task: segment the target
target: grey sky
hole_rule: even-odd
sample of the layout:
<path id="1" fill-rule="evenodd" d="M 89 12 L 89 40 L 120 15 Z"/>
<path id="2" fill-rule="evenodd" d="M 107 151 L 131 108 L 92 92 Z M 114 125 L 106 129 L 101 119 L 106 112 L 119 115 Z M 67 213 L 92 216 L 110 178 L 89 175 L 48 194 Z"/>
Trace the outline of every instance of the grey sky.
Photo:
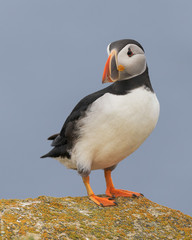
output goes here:
<path id="1" fill-rule="evenodd" d="M 75 171 L 69 170 L 53 159 L 40 159 L 39 157 L 50 149 L 50 144 L 45 138 L 60 131 L 64 121 L 77 102 L 86 95 L 106 86 L 101 84 L 102 73 L 107 56 L 106 47 L 110 42 L 125 38 L 132 38 L 140 42 L 145 50 L 152 84 L 155 90 L 161 105 L 160 119 L 155 130 L 143 145 L 131 156 L 121 162 L 113 173 L 113 179 L 116 187 L 141 192 L 148 198 L 160 204 L 182 211 L 192 216 L 192 193 L 191 189 L 192 179 L 192 127 L 191 93 L 192 85 L 191 69 L 192 65 L 192 35 L 191 31 L 192 23 L 192 2 L 175 0 L 169 1 L 115 1 L 111 0 L 101 1 L 61 1 L 37 0 L 29 1 L 0 1 L 0 79 L 1 83 L 0 94 L 0 142 L 1 150 L 0 173 L 0 198 L 25 198 L 45 195 L 58 197 L 67 196 L 79 196 L 86 195 L 86 191 L 80 177 Z M 103 171 L 92 171 L 91 178 L 91 185 L 96 194 L 104 193 L 105 187 Z"/>

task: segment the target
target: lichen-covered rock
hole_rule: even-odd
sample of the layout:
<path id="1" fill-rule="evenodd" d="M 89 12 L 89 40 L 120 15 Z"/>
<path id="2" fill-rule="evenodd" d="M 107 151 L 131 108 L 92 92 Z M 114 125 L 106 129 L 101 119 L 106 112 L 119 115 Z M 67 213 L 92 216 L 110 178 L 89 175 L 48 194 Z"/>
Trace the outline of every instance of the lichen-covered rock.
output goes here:
<path id="1" fill-rule="evenodd" d="M 118 206 L 105 208 L 97 206 L 86 197 L 73 197 L 58 198 L 41 196 L 35 199 L 17 200 L 0 200 L 0 221 L 1 239 L 35 240 L 50 239 L 107 239 L 192 239 L 192 217 L 185 215 L 179 211 L 173 210 L 155 203 L 143 197 L 139 198 L 117 198 Z"/>

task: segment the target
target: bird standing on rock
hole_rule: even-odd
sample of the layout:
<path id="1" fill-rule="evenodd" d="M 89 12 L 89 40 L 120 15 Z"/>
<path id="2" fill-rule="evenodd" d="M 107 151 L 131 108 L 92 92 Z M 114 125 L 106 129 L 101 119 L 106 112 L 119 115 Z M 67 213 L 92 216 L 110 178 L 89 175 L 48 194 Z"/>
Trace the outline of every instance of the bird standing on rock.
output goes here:
<path id="1" fill-rule="evenodd" d="M 76 106 L 66 120 L 59 134 L 56 134 L 47 139 L 52 140 L 53 149 L 41 158 L 50 157 L 56 159 L 68 168 L 75 169 L 81 175 L 90 199 L 100 206 L 108 206 L 117 205 L 113 198 L 118 196 L 129 197 L 140 196 L 143 194 L 115 188 L 111 177 L 111 173 L 117 165 L 117 164 L 136 150 L 152 132 L 157 123 L 159 115 L 159 103 L 150 82 L 144 49 L 137 41 L 130 39 L 115 41 L 108 45 L 107 50 L 109 55 L 104 70 L 102 81 L 103 83 L 110 82 L 114 83 L 105 88 L 89 95 L 82 99 Z M 106 184 L 106 195 L 110 197 L 99 197 L 95 195 L 89 184 L 89 175 L 91 170 L 104 169 Z"/>

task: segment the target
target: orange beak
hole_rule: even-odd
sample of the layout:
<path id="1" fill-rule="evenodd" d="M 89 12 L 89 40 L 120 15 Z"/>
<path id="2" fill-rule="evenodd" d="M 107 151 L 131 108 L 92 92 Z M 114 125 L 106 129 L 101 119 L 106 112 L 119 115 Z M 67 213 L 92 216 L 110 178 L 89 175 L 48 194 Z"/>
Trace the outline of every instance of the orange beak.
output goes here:
<path id="1" fill-rule="evenodd" d="M 113 50 L 109 56 L 107 60 L 105 65 L 102 79 L 102 83 L 110 82 L 114 82 L 118 80 L 119 78 L 119 72 L 117 68 L 117 54 L 116 50 Z"/>

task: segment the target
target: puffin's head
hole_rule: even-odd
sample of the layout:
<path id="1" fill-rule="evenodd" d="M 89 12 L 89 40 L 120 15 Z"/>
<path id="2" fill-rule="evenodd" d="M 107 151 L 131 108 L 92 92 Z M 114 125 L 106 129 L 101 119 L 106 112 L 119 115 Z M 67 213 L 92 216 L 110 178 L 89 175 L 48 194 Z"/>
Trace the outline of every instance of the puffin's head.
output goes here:
<path id="1" fill-rule="evenodd" d="M 129 39 L 125 39 L 123 40 L 115 41 L 108 45 L 107 50 L 109 56 L 105 65 L 104 71 L 103 74 L 102 83 L 110 82 L 114 82 L 118 80 L 122 80 L 129 79 L 141 74 L 145 71 L 147 67 L 146 60 L 143 47 L 136 41 L 134 40 Z"/>

